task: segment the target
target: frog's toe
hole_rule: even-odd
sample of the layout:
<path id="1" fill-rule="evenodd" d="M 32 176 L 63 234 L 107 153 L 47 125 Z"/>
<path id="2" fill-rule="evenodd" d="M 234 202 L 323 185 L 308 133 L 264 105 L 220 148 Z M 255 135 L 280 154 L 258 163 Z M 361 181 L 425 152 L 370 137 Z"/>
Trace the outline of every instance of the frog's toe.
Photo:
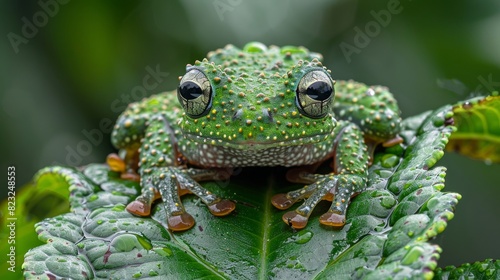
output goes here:
<path id="1" fill-rule="evenodd" d="M 391 147 L 404 142 L 404 140 L 401 136 L 397 135 L 392 138 L 382 143 L 382 146 L 385 147 Z"/>
<path id="2" fill-rule="evenodd" d="M 185 212 L 183 212 L 177 215 L 172 215 L 167 218 L 167 220 L 168 228 L 173 231 L 184 231 L 189 229 L 193 227 L 195 223 L 195 221 L 193 217 L 189 214 Z"/>
<path id="3" fill-rule="evenodd" d="M 312 183 L 314 184 L 307 185 L 300 189 L 288 192 L 289 193 L 280 193 L 275 195 L 271 198 L 271 202 L 277 209 L 284 210 L 290 207 L 298 201 L 310 196 L 311 194 L 315 193 L 318 188 L 318 184 Z"/>
<path id="4" fill-rule="evenodd" d="M 308 217 L 300 214 L 295 211 L 291 211 L 286 213 L 282 216 L 283 221 L 290 226 L 295 229 L 302 229 L 306 226 L 308 221 Z"/>
<path id="5" fill-rule="evenodd" d="M 149 216 L 151 212 L 151 206 L 154 201 L 155 200 L 161 197 L 159 192 L 155 188 L 149 187 L 147 188 L 143 188 L 141 195 L 127 205 L 126 210 L 130 213 L 139 216 Z"/>
<path id="6" fill-rule="evenodd" d="M 225 216 L 231 213 L 236 207 L 235 203 L 229 200 L 220 198 L 216 195 L 207 190 L 200 185 L 191 176 L 198 178 L 208 178 L 203 176 L 214 175 L 214 170 L 205 171 L 207 170 L 202 170 L 192 169 L 184 170 L 184 173 L 178 170 L 172 169 L 173 174 L 174 173 L 179 186 L 178 191 L 179 195 L 187 193 L 191 193 L 195 195 L 201 199 L 204 204 L 206 204 L 210 212 L 215 216 Z"/>
<path id="7" fill-rule="evenodd" d="M 120 178 L 126 180 L 138 182 L 140 181 L 140 177 L 139 174 L 132 172 L 128 172 L 120 174 Z"/>
<path id="8" fill-rule="evenodd" d="M 320 216 L 319 220 L 321 224 L 333 227 L 342 227 L 345 225 L 346 219 L 345 215 L 330 211 Z"/>
<path id="9" fill-rule="evenodd" d="M 272 197 L 271 202 L 273 205 L 274 206 L 280 210 L 284 210 L 287 209 L 293 205 L 296 201 L 293 200 L 286 195 L 288 194 L 281 193 L 279 194 L 277 194 Z"/>
<path id="10" fill-rule="evenodd" d="M 134 200 L 127 205 L 126 210 L 130 213 L 139 216 L 149 216 L 151 211 L 151 204 L 146 203 L 142 201 L 136 200 Z"/>
<path id="11" fill-rule="evenodd" d="M 111 171 L 122 173 L 125 172 L 126 168 L 126 166 L 125 162 L 119 155 L 115 153 L 112 153 L 107 156 L 106 161 Z"/>
<path id="12" fill-rule="evenodd" d="M 208 205 L 208 208 L 211 213 L 215 216 L 225 216 L 231 213 L 236 207 L 235 203 L 229 200 L 225 199 L 224 199 L 215 203 Z"/>
<path id="13" fill-rule="evenodd" d="M 129 180 L 139 182 L 140 180 L 140 176 L 134 171 L 129 169 L 127 172 L 127 166 L 125 160 L 124 160 L 118 155 L 114 153 L 112 153 L 107 156 L 106 161 L 109 167 L 112 171 L 120 173 L 120 178 L 125 180 Z"/>

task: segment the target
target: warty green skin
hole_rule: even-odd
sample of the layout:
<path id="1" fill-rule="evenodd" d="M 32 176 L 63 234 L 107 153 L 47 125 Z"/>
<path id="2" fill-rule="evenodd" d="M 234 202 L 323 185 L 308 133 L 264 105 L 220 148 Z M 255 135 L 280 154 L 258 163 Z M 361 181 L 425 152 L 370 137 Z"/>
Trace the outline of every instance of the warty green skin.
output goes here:
<path id="1" fill-rule="evenodd" d="M 351 196 L 365 190 L 369 157 L 365 139 L 378 143 L 392 139 L 397 135 L 400 125 L 399 109 L 392 95 L 385 87 L 377 86 L 370 87 L 353 81 L 340 81 L 335 84 L 335 100 L 327 103 L 325 116 L 311 118 L 301 110 L 297 100 L 297 88 L 306 74 L 313 71 L 331 79 L 330 71 L 320 63 L 321 56 L 302 47 L 267 47 L 259 43 L 249 43 L 242 50 L 230 45 L 208 54 L 207 58 L 187 66 L 187 72 L 196 69 L 204 73 L 212 89 L 211 104 L 202 116 L 191 117 L 179 103 L 176 92 L 165 92 L 131 104 L 119 118 L 112 134 L 112 142 L 117 148 L 127 151 L 127 158 L 133 158 L 133 154 L 139 152 L 138 171 L 143 192 L 136 202 L 146 209 L 142 213 L 132 212 L 139 215 L 149 215 L 149 208 L 158 191 L 165 202 L 169 227 L 173 230 L 185 230 L 195 223 L 186 212 L 179 198 L 176 182 L 202 199 L 216 216 L 217 208 L 221 208 L 224 215 L 233 209 L 222 209 L 232 202 L 224 201 L 203 189 L 197 182 L 220 175 L 216 168 L 226 168 L 250 166 L 293 166 L 314 165 L 332 159 L 333 173 L 324 175 L 302 172 L 293 180 L 310 184 L 300 190 L 275 196 L 272 202 L 279 209 L 286 209 L 299 200 L 308 198 L 297 210 L 284 214 L 284 221 L 296 228 L 302 228 L 316 204 L 328 194 L 333 200 L 331 208 L 320 220 L 323 224 L 342 226 L 345 218 L 345 212 Z"/>

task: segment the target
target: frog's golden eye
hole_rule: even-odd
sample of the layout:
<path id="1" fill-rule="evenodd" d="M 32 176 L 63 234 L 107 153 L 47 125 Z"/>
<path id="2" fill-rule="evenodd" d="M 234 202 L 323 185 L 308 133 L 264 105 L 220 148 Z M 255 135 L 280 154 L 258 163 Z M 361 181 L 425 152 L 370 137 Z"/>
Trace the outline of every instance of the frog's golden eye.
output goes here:
<path id="1" fill-rule="evenodd" d="M 324 117 L 327 113 L 331 111 L 331 107 L 334 96 L 335 95 L 333 86 L 334 82 L 328 74 L 321 70 L 314 70 L 305 74 L 301 79 L 296 90 L 296 101 L 299 111 L 306 116 L 313 118 L 319 118 Z"/>
<path id="2" fill-rule="evenodd" d="M 199 69 L 191 69 L 181 79 L 177 92 L 178 99 L 185 111 L 187 115 L 194 118 L 198 118 L 207 114 L 211 108 L 212 98 L 212 88 L 209 80 L 205 74 Z"/>

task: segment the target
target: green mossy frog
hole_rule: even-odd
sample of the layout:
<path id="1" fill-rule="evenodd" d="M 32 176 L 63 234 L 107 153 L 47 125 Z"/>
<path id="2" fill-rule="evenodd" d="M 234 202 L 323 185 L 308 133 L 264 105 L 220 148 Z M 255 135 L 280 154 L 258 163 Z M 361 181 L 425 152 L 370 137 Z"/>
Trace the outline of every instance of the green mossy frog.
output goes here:
<path id="1" fill-rule="evenodd" d="M 283 194 L 275 194 L 270 203 L 280 209 L 287 209 L 297 201 L 305 199 L 301 206 L 283 215 L 284 222 L 297 229 L 305 227 L 312 211 L 319 201 L 324 199 L 332 201 L 330 209 L 319 218 L 322 224 L 338 227 L 344 226 L 346 210 L 351 197 L 367 188 L 367 171 L 370 161 L 369 147 L 379 143 L 391 145 L 400 141 L 398 134 L 401 120 L 396 102 L 387 88 L 380 86 L 369 86 L 352 81 L 334 81 L 329 70 L 321 62 L 321 55 L 300 47 L 279 47 L 253 42 L 240 49 L 231 45 L 209 53 L 207 58 L 187 66 L 176 91 L 161 93 L 129 105 L 119 118 L 112 134 L 112 144 L 121 150 L 122 158 L 112 154 L 107 159 L 111 169 L 122 173 L 122 177 L 139 179 L 143 193 L 127 206 L 127 211 L 140 216 L 150 215 L 152 202 L 161 197 L 164 202 L 169 230 L 180 231 L 191 228 L 196 222 L 185 210 L 179 196 L 190 192 L 200 198 L 215 216 L 229 215 L 235 208 L 235 202 L 221 198 L 203 188 L 197 181 L 212 180 L 231 175 L 225 171 L 236 167 L 255 166 L 308 166 L 303 169 L 292 169 L 287 176 L 289 180 L 306 184 L 302 189 Z M 331 174 L 315 174 L 316 167 L 328 160 L 331 166 Z"/>

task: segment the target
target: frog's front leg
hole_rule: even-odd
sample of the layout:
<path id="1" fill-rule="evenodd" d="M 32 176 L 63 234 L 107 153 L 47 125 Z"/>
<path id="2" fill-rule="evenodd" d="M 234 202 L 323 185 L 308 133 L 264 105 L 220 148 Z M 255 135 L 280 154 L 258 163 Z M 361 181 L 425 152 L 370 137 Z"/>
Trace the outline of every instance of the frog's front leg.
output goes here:
<path id="1" fill-rule="evenodd" d="M 176 149 L 176 142 L 175 131 L 171 125 L 170 118 L 164 115 L 158 115 L 150 121 L 145 133 L 140 150 L 140 162 L 139 173 L 141 177 L 142 194 L 136 200 L 128 204 L 127 210 L 133 214 L 141 216 L 146 216 L 150 215 L 152 202 L 159 197 L 163 198 L 169 230 L 178 231 L 186 230 L 192 227 L 195 222 L 192 216 L 186 212 L 180 198 L 181 194 L 192 193 L 199 197 L 208 207 L 211 213 L 217 216 L 227 215 L 235 209 L 235 204 L 231 201 L 219 198 L 202 187 L 196 180 L 214 179 L 221 174 L 216 170 L 209 170 L 189 168 L 182 165 L 176 166 L 177 158 L 182 157 Z"/>
<path id="2" fill-rule="evenodd" d="M 231 201 L 220 198 L 203 188 L 194 178 L 211 176 L 215 178 L 218 174 L 215 170 L 187 169 L 174 166 L 169 166 L 165 167 L 156 167 L 148 169 L 148 174 L 143 175 L 141 180 L 142 190 L 142 194 L 133 201 L 127 205 L 127 210 L 131 213 L 140 216 L 150 216 L 152 202 L 161 197 L 164 203 L 164 207 L 166 212 L 168 228 L 174 231 L 182 231 L 191 228 L 195 223 L 194 219 L 185 209 L 180 198 L 184 194 L 191 193 L 196 195 L 207 205 L 210 212 L 216 216 L 225 216 L 232 212 L 235 208 L 235 204 Z"/>
<path id="3" fill-rule="evenodd" d="M 368 151 L 363 139 L 363 134 L 355 124 L 346 122 L 340 122 L 334 131 L 335 139 L 333 145 L 333 173 L 324 175 L 316 174 L 303 173 L 296 178 L 302 182 L 307 181 L 314 182 L 298 190 L 289 192 L 285 194 L 277 194 L 272 199 L 273 205 L 279 209 L 287 209 L 296 202 L 302 199 L 307 198 L 303 204 L 293 211 L 288 212 L 283 215 L 283 221 L 294 228 L 299 229 L 304 228 L 312 211 L 319 202 L 324 199 L 332 201 L 330 209 L 320 217 L 320 223 L 329 226 L 340 227 L 345 224 L 345 218 L 347 207 L 352 196 L 362 191 L 366 188 L 367 178 L 367 171 L 369 160 Z"/>

